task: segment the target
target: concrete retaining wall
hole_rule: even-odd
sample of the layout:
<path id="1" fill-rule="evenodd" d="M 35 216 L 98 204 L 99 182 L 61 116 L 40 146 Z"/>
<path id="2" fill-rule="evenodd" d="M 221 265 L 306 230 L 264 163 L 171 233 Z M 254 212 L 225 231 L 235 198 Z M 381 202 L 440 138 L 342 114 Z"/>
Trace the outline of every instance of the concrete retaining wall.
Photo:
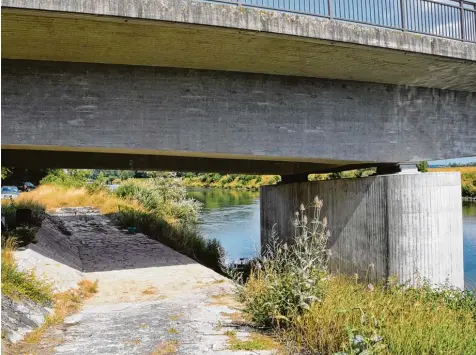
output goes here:
<path id="1" fill-rule="evenodd" d="M 267 234 L 276 223 L 279 235 L 288 242 L 293 234 L 291 220 L 293 213 L 301 203 L 309 203 L 317 194 L 324 202 L 324 213 L 328 218 L 332 234 L 329 244 L 332 253 L 330 265 L 332 270 L 351 274 L 356 272 L 363 278 L 374 280 L 396 275 L 401 282 L 413 282 L 419 277 L 426 278 L 433 283 L 444 283 L 448 280 L 453 286 L 464 287 L 461 189 L 459 173 L 425 173 L 376 176 L 364 178 L 300 183 L 261 187 L 261 211 L 262 245 L 266 244 Z"/>

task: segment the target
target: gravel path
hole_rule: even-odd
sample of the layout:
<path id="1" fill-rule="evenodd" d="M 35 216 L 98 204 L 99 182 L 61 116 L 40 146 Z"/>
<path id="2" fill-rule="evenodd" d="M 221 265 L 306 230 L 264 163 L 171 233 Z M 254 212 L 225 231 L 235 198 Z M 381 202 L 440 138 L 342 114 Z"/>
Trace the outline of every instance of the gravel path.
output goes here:
<path id="1" fill-rule="evenodd" d="M 129 235 L 117 229 L 107 218 L 88 208 L 66 208 L 57 211 L 52 217 L 53 224 L 62 231 L 62 238 L 70 244 L 57 250 L 58 246 L 46 237 L 37 244 L 34 253 L 41 254 L 28 264 L 24 253 L 33 251 L 19 252 L 19 256 L 24 262 L 25 267 L 34 268 L 40 273 L 46 274 L 52 279 L 64 280 L 64 272 L 71 270 L 89 280 L 99 280 L 99 289 L 97 295 L 86 302 L 82 310 L 66 319 L 64 325 L 47 331 L 38 347 L 37 354 L 119 354 L 130 355 L 137 354 L 156 355 L 177 354 L 190 355 L 213 354 L 217 355 L 274 354 L 271 350 L 229 351 L 229 338 L 224 332 L 231 330 L 235 331 L 238 339 L 247 340 L 252 330 L 233 320 L 239 318 L 236 304 L 230 296 L 233 287 L 227 279 L 187 257 L 141 234 Z"/>

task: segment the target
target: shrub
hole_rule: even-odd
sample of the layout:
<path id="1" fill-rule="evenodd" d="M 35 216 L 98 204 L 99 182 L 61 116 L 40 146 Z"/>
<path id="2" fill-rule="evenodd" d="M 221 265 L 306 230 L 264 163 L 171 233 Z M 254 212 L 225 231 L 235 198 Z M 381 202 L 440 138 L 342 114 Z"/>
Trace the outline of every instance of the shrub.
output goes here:
<path id="1" fill-rule="evenodd" d="M 52 169 L 48 171 L 48 173 L 39 183 L 44 184 L 57 185 L 65 187 L 81 187 L 85 186 L 92 175 L 92 171 L 88 170 L 76 169 L 70 169 L 66 171 L 63 169 Z"/>
<path id="2" fill-rule="evenodd" d="M 185 187 L 180 183 L 180 180 L 160 176 L 154 179 L 149 179 L 145 181 L 133 180 L 128 180 L 120 185 L 114 192 L 120 198 L 136 200 L 147 210 L 159 215 L 168 222 L 175 223 L 179 223 L 185 226 L 192 226 L 198 221 L 198 214 L 201 208 L 201 204 L 197 201 L 187 198 Z"/>
<path id="3" fill-rule="evenodd" d="M 428 172 L 428 170 L 429 166 L 427 161 L 423 161 L 418 164 L 417 163 L 417 167 L 418 171 L 423 172 Z"/>
<path id="4" fill-rule="evenodd" d="M 262 326 L 288 326 L 305 311 L 309 309 L 310 305 L 323 297 L 325 286 L 324 278 L 327 265 L 327 251 L 326 246 L 329 235 L 326 218 L 320 219 L 322 201 L 316 198 L 308 210 L 302 205 L 296 214 L 294 224 L 296 232 L 293 244 L 289 246 L 278 241 L 275 231 L 271 233 L 270 242 L 265 248 L 263 255 L 259 258 L 251 272 L 250 277 L 243 287 L 238 288 L 238 297 L 244 304 L 245 312 L 249 314 L 254 322 Z M 311 212 L 311 218 L 308 220 L 307 211 Z"/>

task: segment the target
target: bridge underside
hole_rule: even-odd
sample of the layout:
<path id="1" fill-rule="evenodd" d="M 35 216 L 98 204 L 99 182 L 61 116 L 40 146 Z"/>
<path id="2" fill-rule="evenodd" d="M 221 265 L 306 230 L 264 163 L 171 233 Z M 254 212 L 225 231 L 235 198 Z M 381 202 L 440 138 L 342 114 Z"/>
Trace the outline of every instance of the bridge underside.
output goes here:
<path id="1" fill-rule="evenodd" d="M 314 173 L 323 173 L 387 165 L 371 163 L 367 164 L 331 163 L 308 163 L 262 160 L 252 160 L 173 156 L 119 153 L 38 150 L 20 149 L 2 149 L 2 165 L 10 167 L 33 169 L 58 168 L 83 169 L 146 170 L 189 172 L 206 172 L 233 173 L 292 176 Z"/>
<path id="2" fill-rule="evenodd" d="M 254 74 L 151 67 L 11 60 L 2 60 L 2 149 L 13 149 L 100 153 L 120 153 L 127 154 L 148 156 L 158 155 L 170 157 L 140 159 L 165 167 L 200 164 L 196 157 L 216 162 L 208 168 L 190 170 L 262 173 L 301 172 L 316 172 L 338 166 L 404 162 L 472 156 L 476 150 L 476 93 L 359 82 Z M 146 169 L 146 163 L 133 163 Z M 302 169 L 300 164 L 312 164 Z"/>

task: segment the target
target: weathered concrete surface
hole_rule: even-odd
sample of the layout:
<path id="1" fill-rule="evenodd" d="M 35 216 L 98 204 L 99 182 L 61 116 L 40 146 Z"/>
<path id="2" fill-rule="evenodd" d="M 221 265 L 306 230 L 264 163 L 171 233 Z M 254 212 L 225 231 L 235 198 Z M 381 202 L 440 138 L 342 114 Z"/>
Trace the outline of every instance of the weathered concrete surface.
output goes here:
<path id="1" fill-rule="evenodd" d="M 141 234 L 129 235 L 115 228 L 107 218 L 90 208 L 66 208 L 57 211 L 54 215 L 63 222 L 61 229 L 66 232 L 65 236 L 78 250 L 84 271 L 83 278 L 98 281 L 98 293 L 85 303 L 81 311 L 68 317 L 62 326 L 50 328 L 36 345 L 24 344 L 24 348 L 13 348 L 11 354 L 32 353 L 40 355 L 61 354 L 76 355 L 80 354 L 143 355 L 155 354 L 202 355 L 272 355 L 275 351 L 229 351 L 228 337 L 224 334 L 228 330 L 236 330 L 240 339 L 246 339 L 253 330 L 235 321 L 239 306 L 230 296 L 232 286 L 229 280 L 183 255 Z M 177 350 L 170 352 L 164 351 L 166 344 Z M 45 264 L 36 264 L 36 270 L 44 270 Z"/>
<path id="2" fill-rule="evenodd" d="M 177 69 L 89 64 L 4 60 L 2 70 L 2 148 L 39 149 L 179 156 L 309 162 L 340 165 L 344 162 L 400 162 L 473 156 L 476 152 L 476 93 L 331 80 Z"/>
<path id="3" fill-rule="evenodd" d="M 260 174 L 265 175 L 271 174 L 288 175 L 325 172 L 338 166 L 348 170 L 355 168 L 348 162 L 337 162 L 330 164 L 249 159 L 248 160 L 215 158 L 171 156 L 147 154 L 103 153 L 93 152 L 63 151 L 17 149 L 2 149 L 2 165 L 11 167 L 31 169 L 60 168 L 89 169 L 93 167 L 98 169 L 147 170 L 157 170 L 183 172 L 216 172 L 225 174 L 232 173 Z"/>
<path id="4" fill-rule="evenodd" d="M 1 299 L 1 315 L 2 337 L 5 337 L 9 342 L 15 343 L 23 339 L 25 335 L 42 325 L 46 319 L 52 312 L 51 308 L 36 303 L 29 300 L 14 300 L 2 294 Z"/>
<path id="5" fill-rule="evenodd" d="M 415 282 L 419 277 L 424 278 L 435 284 L 442 284 L 448 281 L 451 285 L 464 288 L 461 185 L 459 173 L 426 173 L 424 174 L 402 174 L 378 176 L 364 178 L 300 183 L 261 187 L 261 213 L 262 245 L 265 245 L 268 233 L 275 223 L 279 235 L 290 242 L 293 235 L 292 216 L 301 203 L 307 204 L 317 195 L 324 201 L 324 214 L 328 217 L 332 237 L 329 242 L 331 253 L 331 269 L 351 274 L 357 273 L 364 279 L 374 280 L 396 275 L 401 282 Z"/>
<path id="6" fill-rule="evenodd" d="M 58 0 L 7 0 L 2 3 L 2 58 L 162 66 L 302 76 L 454 89 L 468 91 L 476 91 L 476 44 L 357 24 L 282 12 L 191 0 L 159 0 L 155 1 L 135 0 L 66 1 Z"/>

